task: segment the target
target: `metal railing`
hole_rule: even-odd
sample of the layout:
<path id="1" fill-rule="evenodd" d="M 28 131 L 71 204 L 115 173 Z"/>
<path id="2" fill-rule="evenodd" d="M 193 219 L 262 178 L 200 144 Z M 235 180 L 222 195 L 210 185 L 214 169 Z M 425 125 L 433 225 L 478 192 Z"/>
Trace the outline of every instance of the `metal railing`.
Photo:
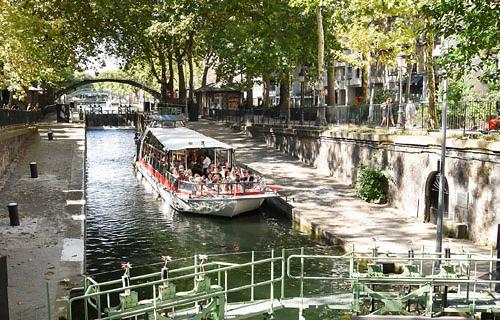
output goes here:
<path id="1" fill-rule="evenodd" d="M 255 251 L 251 251 L 251 260 L 243 263 L 234 263 L 223 261 L 223 257 L 232 255 L 216 255 L 220 260 L 212 262 L 206 262 L 209 256 L 199 255 L 192 256 L 193 265 L 175 268 L 169 268 L 166 264 L 171 265 L 186 259 L 167 260 L 162 269 L 158 272 L 132 277 L 127 269 L 121 279 L 107 281 L 99 283 L 90 277 L 84 277 L 84 295 L 71 298 L 68 302 L 67 320 L 80 319 L 89 320 L 92 313 L 93 319 L 106 320 L 128 318 L 132 318 L 143 315 L 155 317 L 162 312 L 173 318 L 177 315 L 195 315 L 207 310 L 223 314 L 228 304 L 230 294 L 245 293 L 250 296 L 249 301 L 255 301 L 255 289 L 269 286 L 268 294 L 265 299 L 271 301 L 268 312 L 273 313 L 273 300 L 275 300 L 275 284 L 284 284 L 285 276 L 285 250 L 283 249 L 280 256 L 275 256 L 274 250 L 268 252 L 269 256 L 259 260 L 255 259 Z M 243 273 L 251 273 L 250 283 L 241 285 L 231 285 L 228 276 Z M 256 268 L 267 266 L 267 277 L 256 279 Z M 83 304 L 83 316 L 75 315 L 73 311 L 75 304 Z M 284 298 L 284 286 L 281 285 L 280 295 L 277 299 Z M 217 310 L 211 310 L 210 302 L 215 300 Z M 190 283 L 194 284 L 191 290 L 177 292 L 181 288 L 189 289 Z M 139 294 L 148 299 L 139 302 Z M 281 265 L 279 272 L 275 269 L 275 265 Z M 258 292 L 261 296 L 265 290 Z"/>
<path id="2" fill-rule="evenodd" d="M 99 282 L 90 276 L 85 276 L 83 295 L 68 299 L 68 320 L 83 319 L 109 320 L 145 316 L 149 319 L 158 317 L 194 319 L 204 312 L 209 312 L 204 316 L 216 315 L 216 319 L 243 319 L 253 315 L 272 315 L 277 309 L 284 308 L 298 309 L 300 315 L 307 307 L 327 305 L 332 309 L 353 314 L 423 315 L 433 317 L 457 312 L 472 315 L 478 312 L 500 312 L 498 295 L 494 291 L 500 283 L 496 278 L 495 269 L 500 260 L 492 256 L 477 255 L 466 252 L 453 254 L 448 250 L 438 253 L 410 250 L 406 252 L 377 252 L 376 246 L 371 252 L 355 251 L 353 246 L 353 250 L 343 255 L 306 254 L 303 247 L 297 255 L 297 249 L 282 249 L 280 255 L 275 255 L 275 250 L 243 252 L 230 254 L 198 255 L 184 259 L 171 260 L 165 256 L 160 271 L 131 277 L 128 264 L 124 264 L 125 272 L 121 279 Z M 328 292 L 323 289 L 318 292 L 310 287 L 312 282 L 326 284 L 334 291 Z M 79 303 L 81 307 L 80 314 L 73 309 Z"/>
<path id="3" fill-rule="evenodd" d="M 232 196 L 244 194 L 251 192 L 260 193 L 264 193 L 268 190 L 265 181 L 259 176 L 254 177 L 256 181 L 247 182 L 243 181 L 237 182 L 214 182 L 204 183 L 200 181 L 196 182 L 181 180 L 175 177 L 173 174 L 166 170 L 166 167 L 156 162 L 152 165 L 141 158 L 142 163 L 149 169 L 157 180 L 164 185 L 167 185 L 177 191 L 182 191 L 187 193 L 194 197 L 221 195 Z"/>
<path id="4" fill-rule="evenodd" d="M 34 111 L 14 110 L 0 109 L 0 127 L 4 127 L 12 125 L 32 124 L 40 121 L 44 114 L 40 111 Z"/>
<path id="5" fill-rule="evenodd" d="M 436 102 L 436 122 L 434 128 L 431 122 L 428 103 L 416 103 L 413 112 L 407 112 L 405 104 L 394 104 L 388 109 L 382 104 L 374 104 L 370 114 L 370 106 L 366 104 L 330 106 L 324 107 L 326 122 L 331 125 L 364 125 L 376 127 L 391 127 L 429 129 L 439 129 L 441 125 L 441 104 Z M 317 124 L 318 107 L 290 108 L 290 118 L 287 110 L 274 107 L 242 108 L 235 110 L 214 110 L 209 117 L 214 120 L 235 123 L 248 121 L 257 124 L 282 125 L 302 125 L 313 126 Z M 457 103 L 449 103 L 447 110 L 447 129 L 460 129 L 464 132 L 471 131 L 481 131 L 485 129 L 488 121 L 498 117 L 494 101 L 465 101 Z M 410 120 L 407 115 L 412 117 Z"/>

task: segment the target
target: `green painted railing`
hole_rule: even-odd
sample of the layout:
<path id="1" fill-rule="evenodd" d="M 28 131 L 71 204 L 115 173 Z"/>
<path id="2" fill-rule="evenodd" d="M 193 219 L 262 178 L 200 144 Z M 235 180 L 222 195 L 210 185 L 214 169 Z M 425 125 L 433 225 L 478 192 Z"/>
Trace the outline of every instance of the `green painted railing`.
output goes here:
<path id="1" fill-rule="evenodd" d="M 438 253 L 418 252 L 411 250 L 401 253 L 378 253 L 376 245 L 372 252 L 361 252 L 353 250 L 343 255 L 324 255 L 306 254 L 302 247 L 299 254 L 289 254 L 285 248 L 277 256 L 274 250 L 267 252 L 265 257 L 256 260 L 256 252 L 252 251 L 248 261 L 241 262 L 241 253 L 233 255 L 195 256 L 191 265 L 168 268 L 175 263 L 181 263 L 182 259 L 174 260 L 164 257 L 165 262 L 160 271 L 131 277 L 129 265 L 124 265 L 124 274 L 120 279 L 98 282 L 88 275 L 84 280 L 84 294 L 68 300 L 68 320 L 93 319 L 106 320 L 142 317 L 139 319 L 200 319 L 204 317 L 212 319 L 242 319 L 254 315 L 272 315 L 278 308 L 297 308 L 301 317 L 307 307 L 328 305 L 329 309 L 353 314 L 438 316 L 453 313 L 467 314 L 500 312 L 500 296 L 493 291 L 500 281 L 495 279 L 494 264 L 500 263 L 493 255 L 487 256 L 476 255 L 465 252 L 451 255 L 449 251 Z M 304 286 L 314 281 L 326 281 L 334 288 L 334 292 L 317 295 L 305 294 Z M 332 269 L 318 268 L 327 271 L 323 274 L 313 274 L 310 266 L 331 265 Z M 299 292 L 288 292 L 287 282 L 298 282 Z M 74 310 L 76 305 L 82 306 L 79 311 Z M 259 299 L 255 299 L 258 291 Z"/>

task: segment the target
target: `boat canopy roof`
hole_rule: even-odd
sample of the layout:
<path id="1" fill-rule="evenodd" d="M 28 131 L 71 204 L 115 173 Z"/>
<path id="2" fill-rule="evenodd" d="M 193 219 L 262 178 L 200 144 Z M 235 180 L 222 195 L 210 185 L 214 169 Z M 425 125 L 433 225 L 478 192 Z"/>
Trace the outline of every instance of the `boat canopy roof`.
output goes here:
<path id="1" fill-rule="evenodd" d="M 233 147 L 207 136 L 185 127 L 179 127 L 175 128 L 151 128 L 147 130 L 163 145 L 165 151 L 172 151 L 188 149 L 234 149 Z"/>

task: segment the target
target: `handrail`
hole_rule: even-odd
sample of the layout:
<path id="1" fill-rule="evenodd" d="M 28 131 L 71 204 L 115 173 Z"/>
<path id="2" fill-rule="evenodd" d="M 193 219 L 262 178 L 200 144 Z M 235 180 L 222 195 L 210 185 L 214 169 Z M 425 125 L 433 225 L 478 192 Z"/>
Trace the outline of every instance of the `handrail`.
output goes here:
<path id="1" fill-rule="evenodd" d="M 443 306 L 440 310 L 448 312 L 473 312 L 477 310 L 491 313 L 491 301 L 478 301 L 477 291 L 500 284 L 500 280 L 481 279 L 478 274 L 478 263 L 490 263 L 490 273 L 492 262 L 500 262 L 500 259 L 467 253 L 442 258 L 443 253 L 413 252 L 418 257 L 407 257 L 403 252 L 388 256 L 378 255 L 376 251 L 371 253 L 351 251 L 341 255 L 316 254 L 304 254 L 304 248 L 300 248 L 300 254 L 291 254 L 287 257 L 285 248 L 280 256 L 276 257 L 272 249 L 269 256 L 255 261 L 255 251 L 251 251 L 251 261 L 240 263 L 222 261 L 200 262 L 198 256 L 194 256 L 194 265 L 168 270 L 168 274 L 176 276 L 160 279 L 162 272 L 155 272 L 151 274 L 129 277 L 128 286 L 118 286 L 121 280 L 115 280 L 99 283 L 91 278 L 86 278 L 86 288 L 85 295 L 69 299 L 69 320 L 71 320 L 72 305 L 75 301 L 84 300 L 85 309 L 94 308 L 100 320 L 131 317 L 152 312 L 168 312 L 169 316 L 181 312 L 188 314 L 200 311 L 199 306 L 203 306 L 203 310 L 207 310 L 207 301 L 216 301 L 217 312 L 223 312 L 255 303 L 255 288 L 266 287 L 270 290 L 262 302 L 266 302 L 265 307 L 260 303 L 261 311 L 272 315 L 275 308 L 297 308 L 297 302 L 307 299 L 315 300 L 308 293 L 304 294 L 304 281 L 335 281 L 339 284 L 337 295 L 351 295 L 332 307 L 358 313 L 360 301 L 369 302 L 373 299 L 383 304 L 392 299 L 402 302 L 427 294 L 429 298 L 426 302 L 427 310 L 432 310 L 432 306 L 440 297 L 432 293 L 435 287 L 457 286 L 459 295 L 461 289 L 466 291 L 462 295 L 465 302 L 461 305 Z M 324 259 L 347 262 L 345 269 L 338 265 L 341 270 L 340 275 L 317 276 L 304 269 L 306 259 Z M 118 314 L 107 313 L 106 308 L 117 308 L 110 304 L 110 295 L 114 296 L 139 289 L 136 294 L 143 292 L 145 288 L 152 288 L 152 299 L 134 300 L 134 307 L 117 309 Z M 161 284 L 165 289 L 171 284 L 183 283 L 191 278 L 194 282 L 194 290 L 179 292 L 165 300 L 160 300 L 158 291 Z M 385 261 L 406 261 L 406 265 L 413 264 L 416 268 L 405 269 L 409 273 L 385 275 L 379 267 Z M 248 282 L 231 288 L 228 282 L 229 271 L 251 272 L 251 277 Z M 285 278 L 300 280 L 300 299 L 285 296 Z M 228 308 L 228 294 L 245 291 L 250 289 L 250 300 L 236 302 Z M 417 263 L 441 261 L 443 267 L 436 275 L 432 264 L 431 274 L 423 274 Z M 268 265 L 268 273 L 264 278 L 255 279 L 255 265 Z M 291 265 L 294 260 L 300 260 L 300 274 L 292 274 Z M 206 287 L 205 276 L 215 275 L 216 286 Z M 404 293 L 397 291 L 402 285 L 411 290 Z M 332 305 L 327 301 L 333 297 L 325 295 L 325 304 Z M 281 269 L 276 273 L 276 263 L 281 264 Z M 275 286 L 281 284 L 281 290 L 275 291 Z M 364 268 L 365 263 L 367 270 L 360 272 L 360 268 Z M 131 285 L 132 281 L 143 282 Z M 496 296 L 491 296 L 491 300 L 497 300 Z M 292 303 L 287 305 L 287 298 Z M 274 295 L 281 291 L 278 297 Z"/>
<path id="2" fill-rule="evenodd" d="M 152 305 L 145 305 L 144 308 L 135 309 L 127 312 L 122 312 L 119 316 L 113 315 L 109 315 L 106 317 L 99 317 L 101 320 L 119 318 L 142 314 L 146 312 L 160 309 L 174 308 L 220 296 L 257 287 L 260 287 L 284 281 L 284 274 L 280 277 L 274 277 L 273 265 L 277 262 L 284 262 L 284 255 L 276 257 L 272 254 L 270 258 L 266 258 L 256 261 L 238 264 L 221 261 L 216 261 L 204 264 L 204 268 L 217 267 L 212 269 L 200 271 L 196 261 L 194 265 L 180 268 L 168 271 L 170 274 L 175 273 L 180 273 L 194 269 L 194 272 L 165 279 L 156 280 L 138 284 L 103 290 L 102 287 L 114 285 L 121 283 L 121 280 L 114 280 L 101 283 L 97 283 L 90 278 L 88 280 L 93 283 L 86 290 L 84 295 L 70 298 L 68 302 L 68 319 L 71 319 L 72 313 L 72 305 L 75 301 L 84 300 L 85 306 L 89 305 L 97 311 L 99 315 L 105 310 L 101 308 L 100 302 L 98 305 L 91 302 L 94 300 L 99 302 L 102 296 L 107 298 L 109 308 L 109 295 L 147 287 L 153 287 L 153 296 Z M 224 287 L 214 292 L 204 292 L 200 293 L 192 292 L 187 296 L 178 296 L 175 301 L 158 302 L 156 296 L 156 290 L 158 285 L 163 285 L 167 282 L 171 283 L 179 280 L 192 279 L 196 281 L 201 276 L 205 277 L 206 275 L 215 274 L 219 275 L 219 280 L 218 285 L 221 286 L 220 277 L 221 272 L 225 274 L 225 278 Z M 227 272 L 251 266 L 266 264 L 271 262 L 271 279 L 232 288 L 228 288 L 227 277 Z M 161 272 L 156 272 L 151 274 L 140 276 L 130 278 L 130 281 L 151 278 L 155 278 L 160 276 Z"/>
<path id="3" fill-rule="evenodd" d="M 260 179 L 259 175 L 256 180 L 251 182 L 246 182 L 242 181 L 238 182 L 229 182 L 207 183 L 198 183 L 184 180 L 180 180 L 174 176 L 171 172 L 165 170 L 163 174 L 150 164 L 141 158 L 139 160 L 151 167 L 152 170 L 157 174 L 163 176 L 176 191 L 183 190 L 191 192 L 191 196 L 196 195 L 204 196 L 211 195 L 210 191 L 216 192 L 216 195 L 237 195 L 246 193 L 247 190 L 256 190 L 260 193 L 267 192 L 267 187 L 265 181 Z"/>

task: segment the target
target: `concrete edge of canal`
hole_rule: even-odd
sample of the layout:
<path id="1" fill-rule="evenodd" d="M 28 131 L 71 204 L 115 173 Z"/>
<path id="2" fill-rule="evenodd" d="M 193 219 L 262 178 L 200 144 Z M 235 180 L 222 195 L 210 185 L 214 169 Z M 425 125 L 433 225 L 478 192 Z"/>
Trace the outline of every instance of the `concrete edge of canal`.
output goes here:
<path id="1" fill-rule="evenodd" d="M 291 203 L 289 202 L 287 197 L 283 198 L 282 196 L 279 197 L 266 199 L 263 205 L 263 208 L 277 211 L 283 214 L 293 222 L 298 229 L 304 232 L 309 233 L 313 236 L 319 238 L 324 241 L 329 245 L 338 246 L 342 248 L 344 252 L 349 250 L 345 241 L 329 231 L 324 229 L 321 225 L 318 225 L 313 222 L 299 209 L 293 206 L 293 198 Z"/>

